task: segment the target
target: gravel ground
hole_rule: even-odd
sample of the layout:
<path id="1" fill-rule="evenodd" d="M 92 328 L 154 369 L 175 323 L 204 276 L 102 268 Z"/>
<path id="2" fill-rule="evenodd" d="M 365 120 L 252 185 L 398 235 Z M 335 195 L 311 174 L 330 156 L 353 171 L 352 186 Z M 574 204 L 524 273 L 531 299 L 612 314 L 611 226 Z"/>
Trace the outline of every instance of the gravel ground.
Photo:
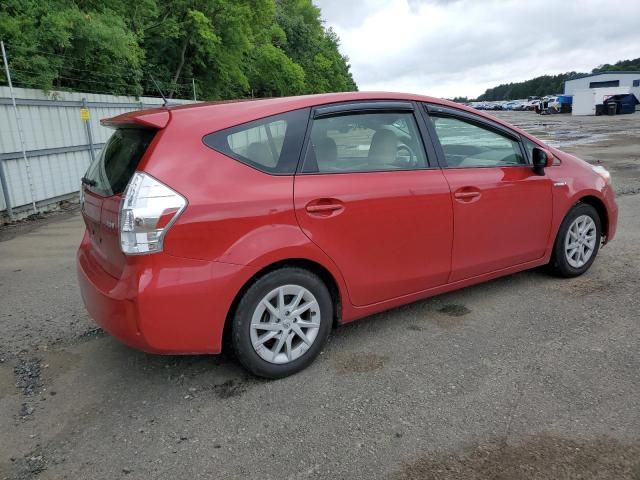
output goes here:
<path id="1" fill-rule="evenodd" d="M 572 281 L 552 278 L 538 270 L 521 273 L 386 312 L 336 330 L 321 357 L 306 371 L 278 382 L 250 379 L 233 361 L 224 357 L 154 356 L 132 351 L 95 328 L 82 307 L 75 280 L 74 253 L 83 231 L 78 214 L 64 214 L 6 236 L 0 244 L 0 478 L 33 479 L 277 478 L 412 479 L 640 479 L 640 243 L 640 195 L 633 194 L 640 186 L 640 114 L 621 118 L 626 134 L 614 133 L 591 143 L 594 134 L 614 129 L 612 118 L 575 119 L 567 116 L 539 117 L 529 113 L 501 113 L 530 130 L 567 142 L 566 149 L 610 167 L 620 195 L 619 237 L 603 249 L 590 272 Z"/>

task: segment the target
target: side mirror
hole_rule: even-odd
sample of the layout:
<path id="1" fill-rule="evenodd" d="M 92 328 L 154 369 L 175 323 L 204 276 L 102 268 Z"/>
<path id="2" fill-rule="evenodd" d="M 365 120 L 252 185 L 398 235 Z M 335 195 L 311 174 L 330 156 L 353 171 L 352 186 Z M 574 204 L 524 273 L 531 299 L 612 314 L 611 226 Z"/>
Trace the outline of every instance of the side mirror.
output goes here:
<path id="1" fill-rule="evenodd" d="M 537 147 L 533 149 L 533 153 L 532 157 L 534 173 L 538 175 L 544 175 L 544 168 L 553 165 L 553 156 L 546 150 Z"/>

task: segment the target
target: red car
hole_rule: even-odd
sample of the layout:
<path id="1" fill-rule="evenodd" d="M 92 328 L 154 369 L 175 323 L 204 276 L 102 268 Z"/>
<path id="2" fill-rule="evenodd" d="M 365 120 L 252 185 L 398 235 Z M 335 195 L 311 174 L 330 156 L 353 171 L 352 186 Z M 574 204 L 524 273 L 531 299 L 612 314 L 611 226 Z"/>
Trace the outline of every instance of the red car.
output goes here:
<path id="1" fill-rule="evenodd" d="M 323 348 L 332 327 L 403 304 L 542 265 L 565 277 L 581 275 L 592 265 L 601 243 L 609 242 L 616 232 L 617 208 L 608 172 L 553 148 L 492 116 L 443 100 L 418 95 L 378 93 L 344 93 L 240 102 L 196 105 L 132 112 L 102 122 L 116 130 L 83 179 L 81 202 L 86 231 L 76 258 L 83 301 L 96 323 L 128 345 L 148 352 L 170 354 L 219 353 L 226 337 L 240 362 L 255 375 L 273 378 L 286 376 L 307 367 Z"/>

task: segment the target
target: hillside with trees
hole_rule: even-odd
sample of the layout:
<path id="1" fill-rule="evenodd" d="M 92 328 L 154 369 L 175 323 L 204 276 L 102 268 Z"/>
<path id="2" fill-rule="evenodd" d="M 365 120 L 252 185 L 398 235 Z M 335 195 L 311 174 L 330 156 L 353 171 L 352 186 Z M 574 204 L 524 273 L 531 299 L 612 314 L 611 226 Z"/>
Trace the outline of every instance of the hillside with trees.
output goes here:
<path id="1" fill-rule="evenodd" d="M 562 93 L 565 81 L 587 74 L 578 72 L 568 72 L 556 75 L 546 75 L 534 78 L 526 81 L 499 85 L 486 90 L 484 94 L 480 95 L 477 100 L 481 101 L 512 100 L 525 98 L 529 96 L 540 96 L 557 93 Z M 590 73 L 599 73 L 609 71 L 623 71 L 636 70 L 640 71 L 640 58 L 637 59 L 620 61 L 614 64 L 605 64 L 593 69 Z"/>
<path id="2" fill-rule="evenodd" d="M 168 97 L 192 97 L 194 82 L 198 99 L 226 99 L 248 97 L 262 97 L 357 90 L 347 58 L 340 54 L 338 36 L 323 24 L 320 9 L 307 0 L 42 0 L 38 1 L 4 0 L 0 4 L 0 39 L 4 40 L 9 54 L 12 77 L 16 86 L 46 89 L 65 89 L 101 93 L 158 96 L 153 78 Z M 5 82 L 3 71 L 0 81 Z"/>

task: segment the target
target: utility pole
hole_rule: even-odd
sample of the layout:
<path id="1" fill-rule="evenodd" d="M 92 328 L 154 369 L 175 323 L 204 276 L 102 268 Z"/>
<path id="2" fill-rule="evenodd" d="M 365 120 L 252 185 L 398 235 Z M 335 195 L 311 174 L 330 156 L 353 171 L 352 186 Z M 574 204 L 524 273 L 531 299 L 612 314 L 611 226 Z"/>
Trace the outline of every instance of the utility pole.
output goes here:
<path id="1" fill-rule="evenodd" d="M 32 207 L 35 213 L 39 213 L 35 201 L 34 187 L 31 173 L 30 164 L 26 152 L 26 148 L 22 126 L 21 118 L 19 114 L 13 89 L 7 57 L 4 42 L 0 40 L 0 46 L 2 53 L 5 71 L 12 101 L 13 108 L 16 121 L 18 134 L 21 146 L 23 160 L 24 160 L 26 169 L 27 177 L 30 189 Z M 5 186 L 6 180 L 4 174 L 4 168 L 0 168 L 1 173 L 2 172 L 1 176 L 3 180 L 2 184 L 5 195 L 5 202 L 7 202 L 7 207 L 9 210 L 8 195 L 8 191 Z"/>
<path id="2" fill-rule="evenodd" d="M 81 118 L 84 124 L 88 143 L 90 148 L 90 155 L 92 163 L 94 163 L 96 159 L 95 149 L 94 147 L 92 131 L 90 120 L 89 111 L 87 106 L 87 102 L 86 98 L 82 98 Z"/>
<path id="3" fill-rule="evenodd" d="M 10 196 L 8 189 L 8 185 L 5 173 L 3 160 L 0 158 L 0 184 L 2 188 L 5 205 L 10 220 L 14 219 Z M 3 41 L 0 41 L 1 46 L 5 70 L 7 78 L 9 78 L 8 65 L 6 58 L 5 50 Z"/>
<path id="4" fill-rule="evenodd" d="M 197 101 L 196 91 L 195 80 L 192 76 L 193 95 L 194 102 L 195 101 Z"/>

